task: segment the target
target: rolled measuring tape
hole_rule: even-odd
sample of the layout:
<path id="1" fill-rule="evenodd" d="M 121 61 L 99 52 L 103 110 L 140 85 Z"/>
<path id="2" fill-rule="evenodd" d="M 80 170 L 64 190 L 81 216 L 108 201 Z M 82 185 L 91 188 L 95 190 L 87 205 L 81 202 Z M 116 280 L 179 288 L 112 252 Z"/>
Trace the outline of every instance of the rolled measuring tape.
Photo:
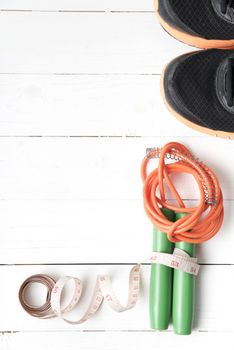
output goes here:
<path id="1" fill-rule="evenodd" d="M 139 298 L 140 286 L 140 276 L 141 264 L 135 264 L 131 270 L 129 276 L 129 281 L 127 302 L 125 306 L 120 303 L 113 290 L 110 277 L 107 275 L 99 275 L 97 277 L 92 297 L 87 310 L 81 318 L 77 320 L 71 320 L 64 316 L 75 308 L 79 301 L 82 294 L 83 286 L 82 281 L 76 277 L 65 276 L 55 281 L 51 276 L 40 274 L 34 275 L 26 279 L 22 284 L 19 290 L 19 300 L 24 310 L 31 316 L 43 319 L 58 317 L 67 323 L 74 325 L 83 323 L 95 315 L 104 300 L 114 312 L 123 312 L 132 309 L 136 304 Z M 197 275 L 199 271 L 199 266 L 196 258 L 191 258 L 181 250 L 175 249 L 173 254 L 166 254 L 157 252 L 153 252 L 150 258 L 144 261 L 144 263 L 149 263 L 160 264 L 186 272 L 192 275 Z M 27 290 L 33 283 L 38 283 L 44 285 L 47 290 L 47 296 L 45 302 L 42 306 L 38 307 L 31 305 L 27 299 Z M 66 285 L 71 279 L 74 283 L 72 297 L 66 306 L 62 308 L 62 294 Z"/>

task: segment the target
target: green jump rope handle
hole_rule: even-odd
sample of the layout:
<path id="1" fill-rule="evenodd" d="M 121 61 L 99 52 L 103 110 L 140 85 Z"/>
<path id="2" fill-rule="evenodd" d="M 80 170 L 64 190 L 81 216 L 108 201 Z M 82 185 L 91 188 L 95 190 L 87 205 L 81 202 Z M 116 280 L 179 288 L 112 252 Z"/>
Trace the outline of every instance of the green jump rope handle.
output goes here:
<path id="1" fill-rule="evenodd" d="M 195 276 L 178 270 L 174 270 L 173 289 L 173 295 L 172 318 L 173 328 L 175 333 L 179 335 L 187 335 L 191 334 L 192 330 L 193 321 L 194 315 L 194 309 L 195 287 Z M 176 248 L 183 250 L 192 257 L 195 257 L 196 253 L 196 245 L 188 243 L 180 242 L 175 245 Z M 175 213 L 175 219 L 177 220 L 186 215 L 182 213 Z"/>
<path id="2" fill-rule="evenodd" d="M 173 273 L 172 269 L 166 266 L 157 264 L 152 264 L 151 270 L 150 283 L 150 293 L 149 300 L 150 316 L 150 320 L 151 328 L 157 330 L 163 330 L 167 329 L 171 318 L 172 289 L 172 281 Z M 153 233 L 153 251 L 155 252 L 172 253 L 174 246 L 167 238 L 167 236 L 165 233 L 161 232 L 154 226 Z M 163 207 L 162 211 L 167 219 L 174 222 L 174 212 Z"/>

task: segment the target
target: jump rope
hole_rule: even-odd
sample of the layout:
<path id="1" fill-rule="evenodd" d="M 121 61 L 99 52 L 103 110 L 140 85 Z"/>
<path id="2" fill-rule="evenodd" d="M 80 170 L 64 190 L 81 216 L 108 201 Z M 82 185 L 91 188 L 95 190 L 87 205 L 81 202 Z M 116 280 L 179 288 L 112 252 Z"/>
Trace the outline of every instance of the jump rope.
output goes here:
<path id="1" fill-rule="evenodd" d="M 196 255 L 196 249 L 197 245 L 211 239 L 219 230 L 222 224 L 224 215 L 223 196 L 217 177 L 211 169 L 198 159 L 183 145 L 179 143 L 173 142 L 167 144 L 162 148 L 149 149 L 142 162 L 141 173 L 143 184 L 143 194 L 145 211 L 153 225 L 153 253 L 147 261 L 151 263 L 149 307 L 151 328 L 157 330 L 166 330 L 172 317 L 173 330 L 177 334 L 185 335 L 191 333 L 194 315 L 195 277 L 199 271 Z M 115 312 L 124 312 L 134 307 L 139 297 L 140 287 L 140 274 L 141 264 L 137 264 L 130 270 L 129 281 L 128 300 L 125 306 L 120 303 L 112 288 L 110 277 L 106 275 L 98 276 L 96 282 L 92 298 L 85 314 L 78 320 L 70 320 L 66 316 L 78 303 L 82 293 L 83 285 L 80 279 L 73 277 L 65 276 L 56 281 L 49 276 L 40 274 L 31 276 L 24 281 L 19 290 L 19 299 L 23 309 L 32 316 L 45 319 L 46 318 L 59 317 L 69 324 L 81 324 L 94 316 L 104 300 Z M 171 175 L 175 173 L 179 174 L 184 173 L 192 175 L 198 187 L 200 194 L 200 200 L 197 207 L 187 207 L 173 183 Z M 42 283 L 47 289 L 47 295 L 45 303 L 40 307 L 36 307 L 30 304 L 27 299 L 27 288 L 34 283 Z M 73 295 L 66 306 L 62 306 L 62 295 L 65 287 L 71 279 L 74 283 Z M 158 167 L 149 173 L 148 166 L 152 159 L 158 159 Z M 170 193 L 178 205 L 173 205 L 171 200 L 166 199 L 166 191 Z"/>

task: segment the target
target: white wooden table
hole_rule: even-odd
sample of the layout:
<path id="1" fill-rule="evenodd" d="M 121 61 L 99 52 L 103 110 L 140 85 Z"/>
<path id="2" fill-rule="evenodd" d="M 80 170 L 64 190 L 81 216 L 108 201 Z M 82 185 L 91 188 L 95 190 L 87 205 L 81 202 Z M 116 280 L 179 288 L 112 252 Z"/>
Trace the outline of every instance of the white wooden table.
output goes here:
<path id="1" fill-rule="evenodd" d="M 154 16 L 152 0 L 0 0 L 0 234 L 1 238 L 0 251 L 0 314 L 0 350 L 99 349 L 155 349 L 206 348 L 218 349 L 227 341 L 225 349 L 234 350 L 234 253 L 234 221 L 233 212 L 234 187 L 233 142 L 209 137 L 188 129 L 173 118 L 163 105 L 159 90 L 160 71 L 169 60 L 193 49 L 174 40 L 161 29 Z M 32 318 L 21 309 L 17 298 L 18 289 L 23 280 L 31 274 L 44 273 L 57 277 L 65 274 L 77 276 L 85 280 L 86 290 L 76 317 L 87 307 L 96 275 L 103 272 L 111 274 L 116 292 L 123 302 L 127 291 L 127 275 L 132 264 L 146 258 L 151 251 L 152 229 L 142 207 L 142 187 L 139 168 L 147 147 L 160 146 L 171 140 L 182 141 L 201 158 L 216 170 L 224 190 L 226 215 L 224 226 L 216 238 L 200 247 L 198 254 L 202 269 L 198 278 L 195 329 L 190 337 L 175 336 L 171 330 L 163 333 L 156 333 L 150 330 L 148 318 L 148 287 L 149 265 L 143 268 L 141 298 L 135 309 L 119 315 L 114 313 L 105 304 L 94 319 L 81 326 L 70 326 L 57 319 L 45 321 Z M 182 188 L 184 198 L 197 199 L 197 192 L 188 185 Z M 43 298 L 42 293 L 37 292 L 38 302 Z"/>

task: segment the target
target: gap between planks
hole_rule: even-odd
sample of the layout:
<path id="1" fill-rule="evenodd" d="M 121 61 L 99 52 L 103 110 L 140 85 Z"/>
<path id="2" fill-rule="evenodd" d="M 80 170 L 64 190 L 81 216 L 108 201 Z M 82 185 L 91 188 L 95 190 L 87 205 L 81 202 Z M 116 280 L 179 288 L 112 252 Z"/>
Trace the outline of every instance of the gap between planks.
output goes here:
<path id="1" fill-rule="evenodd" d="M 116 72 L 110 73 L 106 72 L 98 73 L 89 73 L 83 72 L 85 73 L 79 72 L 51 72 L 47 73 L 41 72 L 15 72 L 0 72 L 0 75 L 10 75 L 29 76 L 134 76 L 159 76 L 162 74 L 158 73 L 124 73 L 126 72 L 118 73 L 114 73 Z"/>
<path id="2" fill-rule="evenodd" d="M 125 13 L 129 14 L 142 13 L 142 14 L 149 13 L 151 14 L 155 12 L 154 11 L 134 10 L 136 11 L 132 10 L 40 10 L 20 9 L 0 9 L 0 12 L 17 12 L 36 13 L 103 13 Z"/>
<path id="3" fill-rule="evenodd" d="M 59 263 L 53 262 L 55 263 L 28 263 L 4 264 L 0 264 L 0 268 L 2 267 L 27 266 L 132 266 L 138 264 L 137 262 L 133 262 L 127 263 L 124 262 L 120 263 L 110 263 L 112 262 L 100 263 L 96 262 L 90 263 Z M 232 263 L 199 263 L 200 266 L 234 266 L 234 264 Z M 142 266 L 151 266 L 151 263 L 141 263 Z"/>
<path id="4" fill-rule="evenodd" d="M 61 333 L 114 333 L 153 333 L 158 335 L 160 333 L 152 329 L 153 330 L 149 329 L 148 330 L 144 329 L 123 330 L 107 329 L 108 330 L 102 329 L 88 329 L 64 330 L 62 329 L 58 331 L 52 330 L 42 330 L 44 331 L 38 330 L 34 330 L 12 331 L 0 331 L 0 337 L 3 335 L 26 334 L 24 335 L 36 333 L 44 334 L 42 333 L 49 334 L 53 334 L 58 332 Z M 196 329 L 198 330 L 193 330 L 193 334 L 200 333 L 229 333 L 233 334 L 233 331 L 229 330 L 225 331 L 211 330 L 202 330 Z M 163 330 L 163 334 L 174 334 L 173 330 L 169 329 L 164 331 Z"/>

